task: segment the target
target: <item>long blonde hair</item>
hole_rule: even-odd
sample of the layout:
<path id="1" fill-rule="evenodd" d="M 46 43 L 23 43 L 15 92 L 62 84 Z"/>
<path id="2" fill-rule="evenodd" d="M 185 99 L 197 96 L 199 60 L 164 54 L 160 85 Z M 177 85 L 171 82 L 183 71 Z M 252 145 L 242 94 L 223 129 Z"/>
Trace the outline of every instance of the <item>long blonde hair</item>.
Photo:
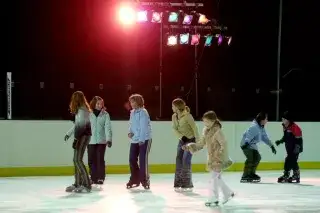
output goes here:
<path id="1" fill-rule="evenodd" d="M 172 101 L 172 105 L 173 105 L 181 112 L 183 112 L 185 110 L 188 112 L 190 112 L 190 108 L 187 106 L 186 105 L 185 101 L 180 98 L 177 98 Z"/>
<path id="2" fill-rule="evenodd" d="M 72 114 L 76 114 L 78 111 L 80 107 L 84 107 L 91 111 L 90 107 L 83 92 L 81 91 L 77 91 L 72 94 L 71 99 L 69 106 L 70 111 Z"/>

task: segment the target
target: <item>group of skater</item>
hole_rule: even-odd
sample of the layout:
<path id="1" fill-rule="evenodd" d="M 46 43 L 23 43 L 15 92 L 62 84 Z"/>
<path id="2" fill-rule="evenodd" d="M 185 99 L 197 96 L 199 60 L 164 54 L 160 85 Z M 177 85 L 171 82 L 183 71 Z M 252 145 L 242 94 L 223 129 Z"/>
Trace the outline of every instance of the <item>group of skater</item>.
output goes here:
<path id="1" fill-rule="evenodd" d="M 228 152 L 228 144 L 223 132 L 222 125 L 214 111 L 205 112 L 202 118 L 204 127 L 200 136 L 195 120 L 184 100 L 177 98 L 172 101 L 172 128 L 177 137 L 176 169 L 173 186 L 176 191 L 190 191 L 193 187 L 191 166 L 192 166 L 192 155 L 206 146 L 208 157 L 206 169 L 210 172 L 210 178 L 209 194 L 206 206 L 225 204 L 236 194 L 224 181 L 221 173 L 233 164 Z M 74 126 L 66 133 L 65 142 L 73 135 L 74 139 L 72 146 L 74 150 L 74 155 L 73 159 L 75 171 L 75 183 L 66 188 L 66 192 L 90 192 L 93 185 L 103 185 L 106 176 L 104 156 L 107 147 L 112 148 L 112 131 L 110 117 L 104 106 L 103 98 L 95 96 L 89 105 L 83 92 L 77 91 L 72 95 L 69 107 L 71 112 L 75 115 Z M 150 117 L 147 110 L 144 106 L 144 98 L 139 94 L 134 94 L 129 97 L 129 102 L 131 107 L 129 123 L 128 136 L 130 141 L 129 162 L 131 175 L 127 184 L 127 188 L 137 187 L 141 185 L 146 189 L 150 189 L 150 177 L 148 169 L 148 157 L 152 143 L 152 131 Z M 244 133 L 240 143 L 240 147 L 246 158 L 242 176 L 240 182 L 260 182 L 261 178 L 255 173 L 261 159 L 257 144 L 263 142 L 270 147 L 273 154 L 278 152 L 266 133 L 265 126 L 268 121 L 268 113 L 260 112 L 249 127 Z M 298 158 L 303 149 L 302 131 L 289 112 L 285 112 L 282 117 L 283 137 L 275 142 L 275 146 L 285 143 L 287 154 L 284 165 L 284 174 L 278 178 L 278 182 L 300 182 L 300 174 L 298 162 Z M 89 174 L 83 162 L 84 151 L 88 149 Z M 224 199 L 218 198 L 221 190 Z M 289 176 L 292 169 L 293 175 Z"/>

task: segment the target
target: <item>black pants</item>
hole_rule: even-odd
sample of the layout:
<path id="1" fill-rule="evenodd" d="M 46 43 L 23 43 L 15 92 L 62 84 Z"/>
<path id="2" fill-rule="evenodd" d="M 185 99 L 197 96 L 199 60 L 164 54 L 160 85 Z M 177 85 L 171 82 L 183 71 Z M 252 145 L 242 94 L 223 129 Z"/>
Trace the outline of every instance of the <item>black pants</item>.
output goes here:
<path id="1" fill-rule="evenodd" d="M 286 172 L 290 172 L 291 170 L 295 171 L 299 170 L 298 160 L 299 156 L 299 154 L 290 153 L 290 155 L 289 153 L 285 159 L 284 169 Z"/>
<path id="2" fill-rule="evenodd" d="M 257 166 L 259 165 L 261 158 L 261 157 L 260 153 L 256 150 L 248 148 L 244 149 L 243 148 L 243 152 L 246 157 L 245 165 L 244 167 L 243 176 L 254 175 L 256 172 Z"/>
<path id="3" fill-rule="evenodd" d="M 97 183 L 98 180 L 100 180 L 104 181 L 105 179 L 106 174 L 105 171 L 105 160 L 104 160 L 106 148 L 106 144 L 89 144 L 88 147 L 88 161 L 90 176 L 93 183 Z"/>
<path id="4" fill-rule="evenodd" d="M 152 141 L 151 139 L 146 141 L 145 140 L 145 144 L 140 145 L 137 143 L 131 143 L 130 148 L 129 159 L 130 169 L 131 173 L 130 180 L 131 181 L 135 183 L 150 184 L 150 177 L 148 167 L 148 157 L 151 147 Z M 138 163 L 138 159 L 139 161 L 139 166 Z"/>
<path id="5" fill-rule="evenodd" d="M 74 150 L 74 154 L 73 159 L 75 171 L 75 184 L 76 186 L 80 186 L 81 185 L 86 187 L 91 188 L 91 186 L 89 176 L 85 166 L 83 160 L 84 153 L 89 143 L 90 139 L 91 136 L 82 136 L 78 142 Z"/>
<path id="6" fill-rule="evenodd" d="M 192 156 L 191 152 L 183 150 L 182 147 L 185 144 L 181 141 L 179 141 L 177 149 L 176 162 L 176 166 L 174 182 L 174 187 L 191 188 L 193 187 L 192 179 L 192 175 L 191 164 Z"/>

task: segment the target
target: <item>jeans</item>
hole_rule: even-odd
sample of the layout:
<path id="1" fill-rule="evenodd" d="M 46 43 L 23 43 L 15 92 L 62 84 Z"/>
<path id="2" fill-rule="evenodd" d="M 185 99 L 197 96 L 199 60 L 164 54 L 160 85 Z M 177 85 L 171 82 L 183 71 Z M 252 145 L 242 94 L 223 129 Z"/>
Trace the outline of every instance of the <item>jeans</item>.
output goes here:
<path id="1" fill-rule="evenodd" d="M 178 144 L 177 150 L 176 161 L 176 166 L 174 183 L 174 187 L 191 188 L 193 187 L 192 178 L 191 162 L 192 158 L 192 154 L 188 151 L 184 151 L 182 148 L 183 144 L 184 145 L 183 141 L 180 140 Z"/>

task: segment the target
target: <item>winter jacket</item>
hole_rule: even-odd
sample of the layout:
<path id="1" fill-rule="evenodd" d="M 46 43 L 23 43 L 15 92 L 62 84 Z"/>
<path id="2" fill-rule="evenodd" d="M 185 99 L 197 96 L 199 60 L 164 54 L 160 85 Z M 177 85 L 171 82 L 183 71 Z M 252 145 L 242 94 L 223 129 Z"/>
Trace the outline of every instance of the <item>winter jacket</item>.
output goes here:
<path id="1" fill-rule="evenodd" d="M 110 118 L 109 113 L 104 110 L 103 110 L 96 116 L 92 111 L 90 114 L 90 119 L 92 134 L 90 142 L 90 144 L 104 144 L 108 142 L 108 141 L 112 142 L 112 131 Z"/>
<path id="2" fill-rule="evenodd" d="M 186 146 L 188 146 L 188 150 L 192 153 L 194 153 L 202 149 L 203 149 L 205 145 L 207 148 L 208 153 L 207 162 L 207 167 L 206 167 L 208 171 L 221 171 L 226 169 L 232 165 L 232 161 L 229 157 L 228 152 L 227 142 L 222 131 L 219 124 L 215 124 L 210 128 L 204 127 L 203 131 L 202 136 L 198 142 L 196 143 L 190 143 Z"/>
<path id="3" fill-rule="evenodd" d="M 88 109 L 84 107 L 80 107 L 78 111 L 75 115 L 75 120 L 74 125 L 67 133 L 67 134 L 69 137 L 73 134 L 75 139 L 80 140 L 81 137 L 85 135 L 90 136 L 91 136 L 92 132 L 91 134 L 90 115 L 90 113 Z"/>
<path id="4" fill-rule="evenodd" d="M 150 117 L 147 110 L 144 108 L 138 108 L 140 109 L 135 109 L 131 110 L 129 124 L 129 133 L 131 133 L 134 135 L 131 139 L 131 143 L 135 143 L 144 142 L 148 140 L 152 139 L 152 133 Z"/>
<path id="5" fill-rule="evenodd" d="M 280 145 L 282 143 L 285 143 L 286 150 L 288 154 L 295 153 L 293 154 L 297 154 L 303 152 L 303 141 L 301 128 L 295 123 L 293 122 L 287 127 L 285 127 L 282 123 L 283 128 L 283 132 L 284 132 L 283 136 L 279 141 Z"/>
<path id="6" fill-rule="evenodd" d="M 185 110 L 180 114 L 182 115 L 179 115 L 175 113 L 172 116 L 173 129 L 175 133 L 178 137 L 180 139 L 184 136 L 188 138 L 189 139 L 195 138 L 196 141 L 199 140 L 199 134 L 198 129 L 193 117 L 192 116 L 187 110 Z"/>

